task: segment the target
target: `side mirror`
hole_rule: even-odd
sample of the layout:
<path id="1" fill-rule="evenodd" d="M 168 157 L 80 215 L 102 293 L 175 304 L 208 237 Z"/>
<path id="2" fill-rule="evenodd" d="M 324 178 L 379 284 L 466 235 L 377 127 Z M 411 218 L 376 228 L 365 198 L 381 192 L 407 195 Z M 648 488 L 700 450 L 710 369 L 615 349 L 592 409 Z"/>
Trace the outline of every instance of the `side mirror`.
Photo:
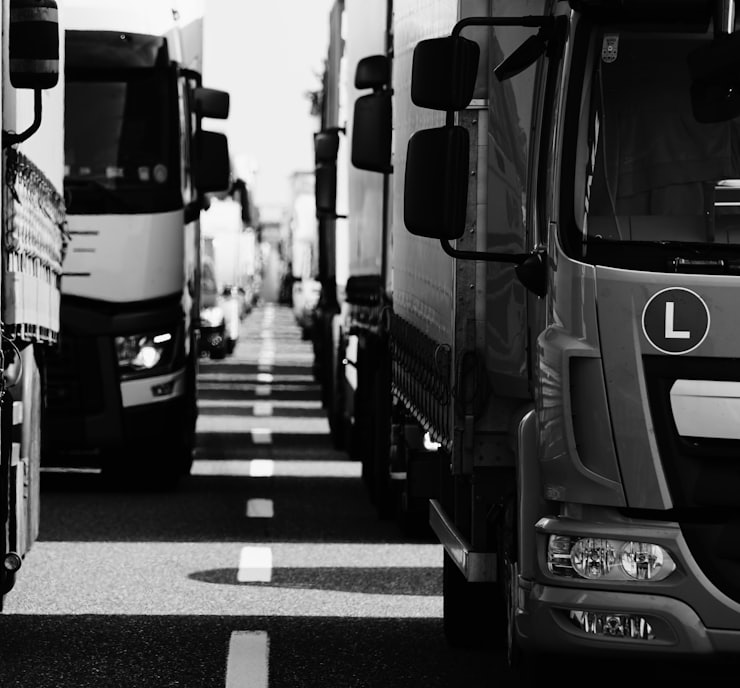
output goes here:
<path id="1" fill-rule="evenodd" d="M 687 60 L 692 81 L 690 91 L 693 114 L 699 123 L 713 123 L 727 121 L 740 115 L 740 93 L 737 88 L 740 84 L 740 34 L 734 33 L 718 36 L 689 55 Z"/>
<path id="2" fill-rule="evenodd" d="M 392 118 L 391 91 L 384 90 L 360 97 L 355 101 L 353 119 L 351 153 L 351 162 L 356 168 L 375 172 L 386 173 L 392 172 L 391 158 Z"/>
<path id="3" fill-rule="evenodd" d="M 476 42 L 460 36 L 450 36 L 420 41 L 416 46 L 413 55 L 411 89 L 411 100 L 417 106 L 436 110 L 449 111 L 466 109 L 473 97 L 477 74 L 480 49 Z"/>
<path id="4" fill-rule="evenodd" d="M 315 161 L 317 165 L 327 163 L 334 163 L 337 159 L 339 144 L 339 129 L 332 129 L 319 132 L 314 135 L 314 141 Z"/>
<path id="5" fill-rule="evenodd" d="M 196 136 L 196 162 L 193 174 L 194 184 L 199 193 L 220 192 L 228 190 L 231 183 L 230 161 L 227 136 L 221 133 L 206 131 L 200 131 Z"/>
<path id="6" fill-rule="evenodd" d="M 388 57 L 384 55 L 373 55 L 361 59 L 357 64 L 355 75 L 355 88 L 360 89 L 369 89 L 378 90 L 390 84 L 390 61 Z"/>
<path id="7" fill-rule="evenodd" d="M 230 107 L 230 96 L 228 92 L 204 87 L 198 87 L 194 89 L 194 105 L 196 113 L 202 117 L 208 117 L 218 119 L 224 119 L 228 118 Z"/>
<path id="8" fill-rule="evenodd" d="M 318 165 L 315 170 L 315 200 L 317 217 L 336 217 L 337 172 L 337 169 L 334 163 Z"/>
<path id="9" fill-rule="evenodd" d="M 469 134 L 463 126 L 447 126 L 439 128 L 416 131 L 408 141 L 404 188 L 404 224 L 412 234 L 433 238 L 450 240 L 460 238 L 464 233 L 466 213 L 469 169 Z"/>
<path id="10" fill-rule="evenodd" d="M 26 0 L 10 0 L 9 47 L 9 71 L 10 83 L 14 88 L 41 90 L 52 88 L 57 85 L 59 77 L 59 39 L 58 10 L 55 0 L 37 0 L 33 2 Z"/>

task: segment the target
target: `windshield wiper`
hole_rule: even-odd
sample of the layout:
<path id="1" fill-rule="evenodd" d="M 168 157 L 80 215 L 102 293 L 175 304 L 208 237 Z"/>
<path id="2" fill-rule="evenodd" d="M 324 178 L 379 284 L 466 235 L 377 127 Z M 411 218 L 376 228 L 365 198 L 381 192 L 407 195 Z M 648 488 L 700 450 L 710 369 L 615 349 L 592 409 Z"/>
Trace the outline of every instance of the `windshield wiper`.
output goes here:
<path id="1" fill-rule="evenodd" d="M 740 260 L 712 259 L 696 259 L 675 257 L 670 260 L 670 265 L 674 272 L 678 273 L 699 274 L 740 274 Z"/>

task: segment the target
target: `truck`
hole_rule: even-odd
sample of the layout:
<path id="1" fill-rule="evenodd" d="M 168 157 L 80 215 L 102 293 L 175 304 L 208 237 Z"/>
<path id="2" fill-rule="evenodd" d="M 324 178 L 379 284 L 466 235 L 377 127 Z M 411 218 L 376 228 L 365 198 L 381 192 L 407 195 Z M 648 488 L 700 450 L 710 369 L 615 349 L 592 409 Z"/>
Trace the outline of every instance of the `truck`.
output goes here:
<path id="1" fill-rule="evenodd" d="M 217 321 L 223 321 L 224 326 L 223 353 L 232 354 L 238 340 L 241 323 L 251 310 L 257 297 L 259 286 L 259 248 L 257 234 L 257 211 L 250 199 L 249 188 L 244 180 L 236 179 L 228 193 L 211 194 L 207 211 L 202 216 L 203 261 L 208 254 L 213 274 L 213 293 L 208 303 L 202 302 L 201 321 L 211 328 L 217 325 Z M 214 347 L 210 345 L 209 350 L 213 353 Z"/>
<path id="2" fill-rule="evenodd" d="M 319 382 L 335 448 L 347 450 L 351 457 L 362 462 L 362 477 L 381 516 L 389 516 L 392 506 L 384 475 L 373 473 L 373 454 L 388 445 L 375 439 L 389 433 L 390 406 L 382 405 L 377 391 L 390 388 L 390 369 L 386 336 L 381 324 L 381 315 L 390 303 L 391 288 L 389 262 L 390 221 L 389 160 L 383 169 L 367 169 L 352 165 L 350 143 L 354 138 L 353 112 L 372 102 L 371 108 L 386 107 L 390 116 L 390 72 L 382 77 L 387 82 L 376 86 L 371 94 L 364 93 L 363 75 L 359 74 L 359 89 L 355 79 L 358 63 L 365 57 L 389 53 L 392 48 L 390 36 L 391 4 L 385 0 L 345 0 L 334 3 L 329 18 L 329 40 L 319 101 L 319 131 L 314 135 L 317 221 L 319 233 L 319 278 L 321 290 L 314 326 L 315 374 Z M 380 131 L 363 132 L 370 146 L 390 146 L 390 127 L 384 136 Z"/>
<path id="3" fill-rule="evenodd" d="M 59 72 L 64 50 L 59 38 L 59 9 L 53 0 L 3 0 L 0 17 L 2 38 L 0 101 L 2 105 L 2 192 L 0 198 L 2 229 L 0 284 L 2 296 L 0 307 L 0 534 L 0 610 L 6 595 L 13 589 L 18 572 L 38 535 L 40 506 L 40 467 L 48 354 L 58 343 L 60 332 L 60 278 L 68 241 L 65 204 L 62 193 L 63 161 L 63 98 L 64 74 Z"/>
<path id="4" fill-rule="evenodd" d="M 287 213 L 287 237 L 284 245 L 286 286 L 290 291 L 289 297 L 295 320 L 300 329 L 304 340 L 313 339 L 315 318 L 322 290 L 322 286 L 319 276 L 321 256 L 319 233 L 315 202 L 315 180 L 313 171 L 296 171 L 291 174 L 291 198 Z"/>
<path id="5" fill-rule="evenodd" d="M 354 104 L 350 133 L 339 144 L 349 148 L 353 167 L 380 175 L 384 191 L 374 223 L 362 231 L 382 240 L 389 272 L 374 292 L 378 305 L 376 349 L 364 357 L 334 353 L 338 370 L 324 382 L 341 389 L 343 380 L 375 377 L 375 385 L 351 387 L 339 414 L 355 427 L 370 408 L 375 448 L 359 447 L 377 493 L 400 494 L 395 507 L 402 514 L 424 502 L 429 526 L 442 548 L 444 630 L 451 644 L 502 647 L 512 672 L 521 676 L 552 666 L 536 656 L 666 659 L 737 659 L 740 637 L 737 525 L 740 514 L 737 413 L 740 395 L 734 291 L 740 284 L 740 160 L 736 146 L 740 105 L 736 85 L 740 43 L 736 0 L 395 0 L 378 9 L 389 21 L 384 49 L 357 62 L 354 83 L 367 90 Z M 316 158 L 337 160 L 325 136 Z M 351 322 L 341 347 L 362 330 Z M 339 183 L 329 180 L 321 198 L 329 198 Z M 386 233 L 380 206 L 391 212 Z"/>
<path id="6" fill-rule="evenodd" d="M 208 193 L 229 189 L 231 177 L 226 135 L 204 129 L 202 119 L 228 117 L 229 93 L 202 86 L 203 3 L 196 0 L 136 0 L 122 4 L 113 0 L 65 0 L 65 87 L 64 188 L 71 241 L 62 281 L 61 316 L 62 336 L 57 354 L 50 360 L 44 465 L 95 468 L 117 483 L 132 480 L 141 485 L 171 487 L 191 469 L 196 425 L 200 295 L 200 219 Z"/>

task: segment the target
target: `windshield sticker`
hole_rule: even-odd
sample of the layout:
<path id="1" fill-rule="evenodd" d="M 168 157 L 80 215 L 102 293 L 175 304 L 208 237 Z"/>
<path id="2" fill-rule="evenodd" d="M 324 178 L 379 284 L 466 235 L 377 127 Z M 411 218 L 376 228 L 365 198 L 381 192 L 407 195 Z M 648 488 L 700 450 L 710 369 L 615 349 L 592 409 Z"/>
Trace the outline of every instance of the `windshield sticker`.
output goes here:
<path id="1" fill-rule="evenodd" d="M 697 348 L 705 339 L 709 331 L 710 321 L 709 309 L 705 301 L 693 291 L 682 287 L 674 287 L 659 291 L 649 299 L 643 310 L 642 317 L 642 325 L 645 336 L 652 346 L 662 353 L 673 355 L 687 354 Z"/>
<path id="2" fill-rule="evenodd" d="M 138 175 L 139 181 L 144 182 L 149 182 L 151 179 L 151 172 L 149 167 L 145 166 L 140 166 L 138 169 Z"/>
<path id="3" fill-rule="evenodd" d="M 601 56 L 603 63 L 611 63 L 615 62 L 618 56 L 618 50 L 619 38 L 618 34 L 605 34 L 603 38 Z"/>
<path id="4" fill-rule="evenodd" d="M 159 183 L 163 183 L 167 181 L 168 175 L 168 170 L 165 164 L 158 164 L 153 168 L 153 173 L 155 181 Z"/>
<path id="5" fill-rule="evenodd" d="M 108 166 L 106 169 L 106 178 L 110 179 L 123 178 L 124 174 L 123 168 L 119 167 L 112 166 Z"/>

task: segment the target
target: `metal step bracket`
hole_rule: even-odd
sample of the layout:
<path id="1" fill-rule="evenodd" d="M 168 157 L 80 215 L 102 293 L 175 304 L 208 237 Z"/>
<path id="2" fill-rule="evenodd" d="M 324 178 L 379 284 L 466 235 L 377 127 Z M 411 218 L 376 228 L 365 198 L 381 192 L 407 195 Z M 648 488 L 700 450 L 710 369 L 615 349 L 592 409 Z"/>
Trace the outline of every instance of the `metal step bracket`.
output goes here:
<path id="1" fill-rule="evenodd" d="M 438 539 L 465 577 L 468 582 L 495 582 L 497 578 L 497 556 L 495 552 L 477 552 L 471 551 L 471 546 L 447 516 L 438 500 L 431 499 L 429 503 L 429 522 Z"/>

